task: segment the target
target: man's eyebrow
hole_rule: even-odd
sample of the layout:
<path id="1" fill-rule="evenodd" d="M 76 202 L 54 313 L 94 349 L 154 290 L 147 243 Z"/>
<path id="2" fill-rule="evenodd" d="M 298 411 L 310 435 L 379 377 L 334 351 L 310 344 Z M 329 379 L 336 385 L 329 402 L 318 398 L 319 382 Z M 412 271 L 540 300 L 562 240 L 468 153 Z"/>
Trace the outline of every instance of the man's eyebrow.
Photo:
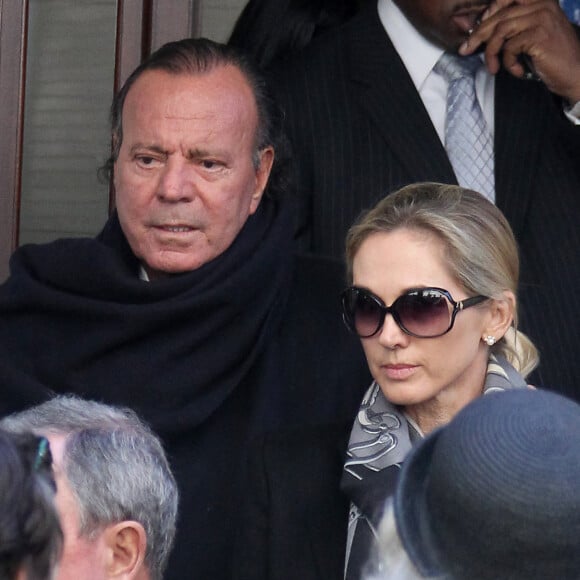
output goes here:
<path id="1" fill-rule="evenodd" d="M 145 150 L 164 155 L 168 152 L 160 146 L 152 144 L 140 143 L 135 143 L 130 149 L 131 154 L 141 150 Z"/>
<path id="2" fill-rule="evenodd" d="M 208 149 L 194 148 L 192 149 L 188 149 L 187 154 L 188 159 L 196 159 L 206 157 L 211 155 L 211 154 Z"/>

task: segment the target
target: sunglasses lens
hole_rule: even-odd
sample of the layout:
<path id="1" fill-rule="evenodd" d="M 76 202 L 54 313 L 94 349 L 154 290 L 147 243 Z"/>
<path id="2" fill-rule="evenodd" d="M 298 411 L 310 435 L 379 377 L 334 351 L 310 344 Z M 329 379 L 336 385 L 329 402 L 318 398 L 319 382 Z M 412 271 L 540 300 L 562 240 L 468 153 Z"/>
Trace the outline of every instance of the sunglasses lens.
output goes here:
<path id="1" fill-rule="evenodd" d="M 396 311 L 402 325 L 411 333 L 420 337 L 432 337 L 440 335 L 447 331 L 451 322 L 451 305 L 441 292 L 431 289 L 426 289 L 409 293 L 402 296 L 396 301 Z"/>
<path id="2" fill-rule="evenodd" d="M 382 315 L 380 306 L 373 297 L 358 289 L 349 289 L 345 294 L 343 300 L 345 318 L 349 327 L 361 337 L 368 337 L 373 335 L 381 325 Z"/>

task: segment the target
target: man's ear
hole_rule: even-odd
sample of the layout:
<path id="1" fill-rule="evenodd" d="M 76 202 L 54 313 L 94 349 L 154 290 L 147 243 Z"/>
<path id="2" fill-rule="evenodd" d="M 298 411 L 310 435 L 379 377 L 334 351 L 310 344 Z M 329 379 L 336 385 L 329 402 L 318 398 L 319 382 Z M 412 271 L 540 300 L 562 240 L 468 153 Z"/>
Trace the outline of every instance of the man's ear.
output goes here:
<path id="1" fill-rule="evenodd" d="M 149 577 L 145 562 L 145 558 L 147 543 L 146 533 L 142 525 L 137 522 L 127 520 L 107 527 L 104 534 L 106 549 L 106 565 L 107 578 L 124 579 L 144 579 Z"/>
<path id="2" fill-rule="evenodd" d="M 266 147 L 259 152 L 260 158 L 259 166 L 256 170 L 256 184 L 254 192 L 252 196 L 250 208 L 250 215 L 254 213 L 258 207 L 265 189 L 273 166 L 275 154 L 273 147 Z"/>

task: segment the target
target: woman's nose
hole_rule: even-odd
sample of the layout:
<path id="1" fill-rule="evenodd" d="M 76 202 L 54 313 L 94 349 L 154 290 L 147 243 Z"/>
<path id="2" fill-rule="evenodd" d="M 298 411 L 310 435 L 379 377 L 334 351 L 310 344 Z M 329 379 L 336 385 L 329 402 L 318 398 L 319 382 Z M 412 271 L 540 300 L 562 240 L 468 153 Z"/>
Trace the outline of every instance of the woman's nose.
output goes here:
<path id="1" fill-rule="evenodd" d="M 400 327 L 391 314 L 387 312 L 382 327 L 378 333 L 378 340 L 381 345 L 391 350 L 400 346 L 404 346 L 408 342 L 409 336 Z"/>

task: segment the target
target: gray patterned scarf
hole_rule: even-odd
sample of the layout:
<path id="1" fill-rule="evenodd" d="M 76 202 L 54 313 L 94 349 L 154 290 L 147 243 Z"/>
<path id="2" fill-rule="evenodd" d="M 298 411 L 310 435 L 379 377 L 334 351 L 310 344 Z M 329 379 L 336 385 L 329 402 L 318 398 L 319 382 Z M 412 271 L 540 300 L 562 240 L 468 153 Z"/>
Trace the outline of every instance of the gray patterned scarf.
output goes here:
<path id="1" fill-rule="evenodd" d="M 401 464 L 414 442 L 423 436 L 401 410 L 386 399 L 377 383 L 373 382 L 365 394 L 351 432 L 341 484 L 341 488 L 351 500 L 348 525 L 345 576 L 346 580 L 358 580 L 372 544 L 385 500 L 394 490 Z M 490 355 L 482 394 L 526 387 L 526 382 L 503 356 Z"/>

